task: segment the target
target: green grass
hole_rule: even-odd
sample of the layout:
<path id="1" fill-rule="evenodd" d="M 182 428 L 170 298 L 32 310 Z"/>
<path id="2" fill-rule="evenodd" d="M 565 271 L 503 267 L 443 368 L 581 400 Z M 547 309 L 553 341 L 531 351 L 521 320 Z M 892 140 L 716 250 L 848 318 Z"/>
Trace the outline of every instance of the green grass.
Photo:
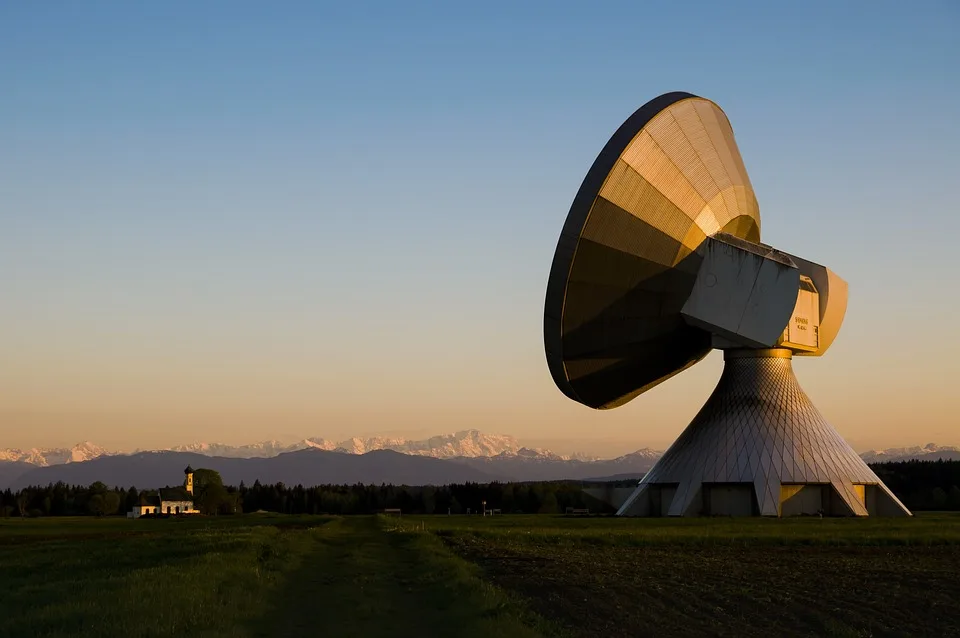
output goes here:
<path id="1" fill-rule="evenodd" d="M 482 578 L 508 592 L 543 617 L 551 619 L 578 636 L 697 635 L 724 636 L 817 636 L 960 635 L 960 514 L 925 514 L 909 519 L 651 519 L 579 518 L 556 516 L 450 517 L 410 517 L 395 521 L 395 527 L 439 537 L 452 551 L 481 567 Z"/>
<path id="2" fill-rule="evenodd" d="M 414 530 L 425 524 L 427 530 L 440 535 L 465 534 L 481 538 L 495 538 L 502 542 L 522 544 L 593 545 L 629 547 L 655 545 L 801 545 L 826 546 L 960 545 L 960 513 L 923 513 L 912 518 L 861 519 L 808 517 L 784 519 L 750 518 L 638 518 L 519 515 L 485 517 L 469 516 L 414 516 L 397 519 L 400 528 Z"/>
<path id="3" fill-rule="evenodd" d="M 238 635 L 246 622 L 262 608 L 260 597 L 283 581 L 285 574 L 296 568 L 310 548 L 313 534 L 334 519 L 317 517 L 306 528 L 303 521 L 284 520 L 280 526 L 265 521 L 222 518 L 201 520 L 51 519 L 4 521 L 0 526 L 0 561 L 3 577 L 0 581 L 0 636 L 125 635 L 129 636 Z"/>
<path id="4" fill-rule="evenodd" d="M 324 538 L 320 547 L 290 580 L 280 595 L 278 613 L 268 615 L 259 627 L 264 634 L 283 636 L 309 635 L 320 617 L 325 626 L 337 629 L 331 634 L 339 637 L 452 636 L 472 637 L 501 636 L 534 637 L 551 630 L 549 625 L 511 600 L 501 591 L 479 579 L 479 568 L 453 555 L 438 538 L 430 535 L 396 532 L 376 517 L 353 517 L 344 519 L 337 532 Z"/>
<path id="5" fill-rule="evenodd" d="M 12 517 L 0 519 L 0 546 L 18 542 L 53 541 L 70 538 L 77 539 L 84 537 L 97 538 L 145 535 L 156 533 L 168 534 L 172 531 L 179 533 L 196 530 L 229 529 L 265 526 L 282 528 L 311 527 L 333 519 L 329 517 L 309 516 L 291 516 L 271 513 L 236 516 L 158 519 L 146 518 L 135 520 L 115 516 L 99 518 L 90 516 L 25 518 Z"/>
<path id="6" fill-rule="evenodd" d="M 437 537 L 384 531 L 375 517 L 338 518 L 252 515 L 233 517 L 133 521 L 116 518 L 0 520 L 0 636 L 268 636 L 313 635 L 321 628 L 336 636 L 448 635 L 453 636 L 538 636 L 548 625 L 478 578 L 478 568 L 452 554 Z"/>
<path id="7" fill-rule="evenodd" d="M 390 636 L 743 636 L 819 636 L 960 635 L 960 514 L 923 514 L 911 519 L 620 519 L 607 517 L 519 516 L 328 517 L 263 515 L 135 521 L 121 518 L 0 519 L 0 636 Z"/>

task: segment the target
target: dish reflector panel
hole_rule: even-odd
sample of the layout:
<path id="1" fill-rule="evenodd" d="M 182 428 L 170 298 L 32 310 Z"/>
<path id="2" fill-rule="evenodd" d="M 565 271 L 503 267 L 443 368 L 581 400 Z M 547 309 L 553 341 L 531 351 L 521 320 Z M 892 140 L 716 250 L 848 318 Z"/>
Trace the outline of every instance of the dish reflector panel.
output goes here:
<path id="1" fill-rule="evenodd" d="M 710 333 L 687 324 L 680 312 L 691 292 L 702 257 L 695 251 L 706 238 L 720 231 L 754 243 L 760 241 L 760 217 L 758 204 L 735 142 L 733 131 L 723 111 L 714 103 L 686 92 L 664 94 L 641 107 L 619 128 L 595 160 L 573 202 L 560 237 L 548 281 L 545 309 L 544 337 L 548 364 L 556 384 L 568 397 L 596 409 L 617 407 L 702 359 L 711 349 Z"/>

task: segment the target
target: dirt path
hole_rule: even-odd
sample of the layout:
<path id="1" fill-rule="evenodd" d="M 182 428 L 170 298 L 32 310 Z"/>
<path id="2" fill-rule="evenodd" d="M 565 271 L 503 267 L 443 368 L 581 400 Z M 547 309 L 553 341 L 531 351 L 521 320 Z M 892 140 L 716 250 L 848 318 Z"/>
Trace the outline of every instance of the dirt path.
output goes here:
<path id="1" fill-rule="evenodd" d="M 391 533 L 380 528 L 373 517 L 350 517 L 314 531 L 316 545 L 296 572 L 290 575 L 272 605 L 273 612 L 262 618 L 251 628 L 256 636 L 392 637 L 401 636 L 540 636 L 522 622 L 509 610 L 504 609 L 502 595 L 464 571 L 469 566 L 450 556 L 432 536 Z"/>

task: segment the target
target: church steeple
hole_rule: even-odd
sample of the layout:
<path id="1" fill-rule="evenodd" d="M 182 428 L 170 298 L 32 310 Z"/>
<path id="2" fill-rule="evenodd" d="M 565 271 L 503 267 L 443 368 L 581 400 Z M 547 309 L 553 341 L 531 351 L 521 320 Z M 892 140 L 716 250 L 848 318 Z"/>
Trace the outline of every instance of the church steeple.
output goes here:
<path id="1" fill-rule="evenodd" d="M 184 486 L 187 492 L 193 495 L 193 475 L 194 471 L 193 468 L 188 465 L 184 470 L 185 476 L 185 481 Z"/>

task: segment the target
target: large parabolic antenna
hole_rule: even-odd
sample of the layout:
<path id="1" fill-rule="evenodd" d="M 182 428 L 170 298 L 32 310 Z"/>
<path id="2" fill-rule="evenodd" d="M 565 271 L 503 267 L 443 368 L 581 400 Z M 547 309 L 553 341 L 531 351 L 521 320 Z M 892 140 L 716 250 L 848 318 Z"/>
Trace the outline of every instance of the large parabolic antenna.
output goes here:
<path id="1" fill-rule="evenodd" d="M 713 348 L 725 351 L 725 367 L 719 384 L 697 416 L 619 508 L 620 515 L 782 515 L 814 513 L 841 515 L 910 515 L 908 511 L 814 407 L 797 382 L 791 367 L 792 356 L 821 356 L 839 332 L 846 308 L 847 284 L 827 268 L 760 243 L 760 210 L 727 118 L 715 103 L 688 93 L 676 92 L 659 96 L 638 109 L 611 137 L 586 175 L 562 229 L 547 285 L 544 325 L 546 358 L 555 383 L 567 397 L 598 410 L 618 407 L 704 358 Z"/>

